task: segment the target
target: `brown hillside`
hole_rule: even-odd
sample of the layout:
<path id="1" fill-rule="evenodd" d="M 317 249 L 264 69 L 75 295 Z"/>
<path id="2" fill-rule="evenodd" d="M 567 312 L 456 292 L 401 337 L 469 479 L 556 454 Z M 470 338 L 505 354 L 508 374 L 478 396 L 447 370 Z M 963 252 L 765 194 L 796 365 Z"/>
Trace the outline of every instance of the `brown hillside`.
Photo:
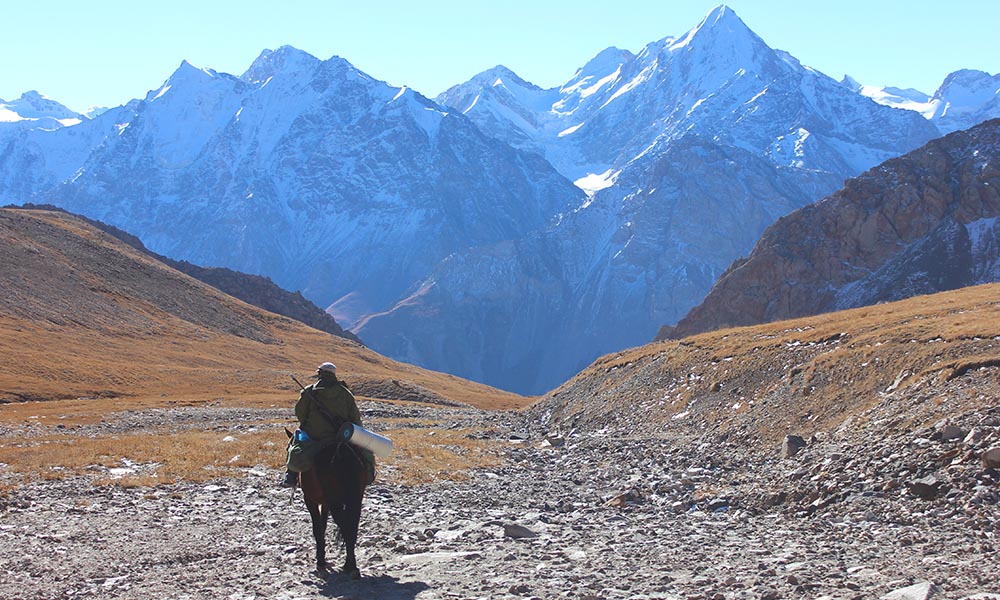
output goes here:
<path id="1" fill-rule="evenodd" d="M 877 422 L 877 435 L 919 427 L 972 411 L 1000 405 L 1000 284 L 989 284 L 886 304 L 788 321 L 706 333 L 681 340 L 659 342 L 604 357 L 531 408 L 560 427 L 605 428 L 645 435 L 702 436 L 709 433 L 769 450 L 786 434 L 810 435 L 838 430 L 861 430 Z"/>
<path id="2" fill-rule="evenodd" d="M 344 378 L 362 394 L 383 398 L 465 403 L 487 408 L 510 408 L 524 405 L 524 398 L 456 378 L 388 360 L 356 343 L 312 329 L 293 320 L 252 307 L 167 266 L 73 216 L 54 212 L 2 209 L 0 219 L 0 402 L 27 400 L 122 398 L 130 405 L 199 400 L 289 402 L 298 394 L 288 374 L 308 375 L 317 363 L 328 360 L 336 362 Z"/>
<path id="3" fill-rule="evenodd" d="M 362 342 L 352 332 L 344 330 L 333 317 L 302 296 L 301 292 L 290 292 L 280 287 L 268 278 L 219 267 L 204 267 L 187 262 L 174 260 L 149 250 L 139 238 L 111 225 L 79 215 L 73 215 L 81 220 L 109 234 L 145 254 L 179 271 L 208 284 L 227 294 L 259 308 L 292 318 L 316 329 L 355 341 Z M 64 209 L 50 205 L 37 205 L 29 203 L 22 206 L 9 206 L 5 208 L 52 211 L 66 213 Z"/>

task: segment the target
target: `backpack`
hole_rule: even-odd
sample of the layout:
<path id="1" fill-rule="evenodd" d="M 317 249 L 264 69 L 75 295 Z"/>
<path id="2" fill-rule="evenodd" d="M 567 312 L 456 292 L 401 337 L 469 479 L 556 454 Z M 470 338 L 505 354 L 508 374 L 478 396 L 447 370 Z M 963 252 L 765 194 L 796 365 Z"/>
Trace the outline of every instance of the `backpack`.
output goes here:
<path id="1" fill-rule="evenodd" d="M 323 446 L 322 442 L 298 435 L 298 431 L 290 438 L 287 450 L 287 459 L 286 463 L 289 470 L 296 472 L 302 472 L 307 471 L 312 468 L 316 456 Z"/>

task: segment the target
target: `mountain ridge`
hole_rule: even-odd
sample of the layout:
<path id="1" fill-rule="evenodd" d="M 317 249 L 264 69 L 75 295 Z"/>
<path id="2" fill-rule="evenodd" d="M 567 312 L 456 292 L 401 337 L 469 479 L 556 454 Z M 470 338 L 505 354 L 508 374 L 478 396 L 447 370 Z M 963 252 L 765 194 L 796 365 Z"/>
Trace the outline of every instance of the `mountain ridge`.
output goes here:
<path id="1" fill-rule="evenodd" d="M 321 61 L 291 47 L 263 53 L 242 79 L 182 64 L 168 82 L 142 100 L 100 116 L 83 131 L 103 139 L 87 159 L 85 145 L 50 176 L 20 165 L 44 163 L 51 154 L 35 155 L 35 140 L 0 156 L 0 195 L 10 202 L 52 203 L 124 229 L 142 238 L 154 251 L 179 259 L 271 276 L 280 286 L 299 290 L 322 306 L 332 306 L 336 316 L 348 325 L 363 314 L 384 309 L 443 257 L 466 246 L 509 238 L 541 225 L 562 208 L 580 203 L 579 192 L 540 159 L 497 144 L 460 116 L 451 114 L 408 88 L 393 88 L 364 74 L 342 59 Z M 344 311 L 338 301 L 349 295 L 360 307 Z M 46 143 L 64 144 L 38 131 L 32 133 Z"/>
<path id="2" fill-rule="evenodd" d="M 880 436 L 932 426 L 972 410 L 996 407 L 987 391 L 997 389 L 1000 354 L 995 343 L 1000 337 L 1000 283 L 990 283 L 875 305 L 754 325 L 721 329 L 649 344 L 606 355 L 529 407 L 529 413 L 551 428 L 567 431 L 575 429 L 625 431 L 638 435 L 654 435 L 666 429 L 674 436 L 696 441 L 708 437 L 754 448 L 759 456 L 776 455 L 786 434 L 809 438 L 848 436 L 867 429 Z"/>
<path id="3" fill-rule="evenodd" d="M 290 292 L 279 287 L 266 277 L 251 275 L 223 268 L 202 267 L 185 261 L 177 261 L 149 250 L 140 239 L 113 226 L 78 215 L 71 215 L 109 234 L 141 252 L 177 270 L 214 287 L 227 294 L 264 310 L 291 318 L 316 329 L 362 344 L 364 343 L 352 333 L 342 328 L 333 317 L 304 298 L 300 292 Z M 18 210 L 69 212 L 54 206 L 26 204 L 22 206 L 8 206 L 2 208 Z"/>

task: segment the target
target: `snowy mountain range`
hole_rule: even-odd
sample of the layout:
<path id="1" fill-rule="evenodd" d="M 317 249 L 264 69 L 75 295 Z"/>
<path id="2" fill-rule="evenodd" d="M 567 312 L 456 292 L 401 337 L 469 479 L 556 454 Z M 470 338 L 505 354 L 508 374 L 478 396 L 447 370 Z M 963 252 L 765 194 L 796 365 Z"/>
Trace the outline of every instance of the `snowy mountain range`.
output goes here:
<path id="1" fill-rule="evenodd" d="M 323 306 L 377 350 L 396 358 L 529 394 L 550 389 L 601 354 L 648 341 L 663 323 L 674 323 L 701 300 L 732 260 L 748 253 L 762 231 L 779 217 L 838 190 L 844 180 L 937 137 L 939 127 L 993 108 L 966 110 L 959 100 L 986 96 L 954 93 L 937 121 L 880 104 L 763 43 L 728 7 L 718 7 L 688 33 L 650 43 L 637 54 L 609 47 L 558 88 L 540 89 L 502 66 L 489 70 L 433 99 L 377 80 L 338 57 L 323 61 L 290 47 L 265 52 L 239 77 L 185 63 L 157 91 L 89 119 L 48 108 L 50 120 L 79 118 L 75 126 L 46 126 L 22 104 L 1 103 L 10 118 L 0 124 L 0 203 L 48 202 L 139 235 L 151 250 L 178 259 L 261 274 Z M 961 80 L 953 89 L 973 89 Z"/>
<path id="2" fill-rule="evenodd" d="M 858 118 L 890 121 L 895 128 L 917 121 L 909 114 L 893 115 L 842 93 L 835 81 L 803 66 L 789 54 L 771 49 L 741 21 L 731 9 L 720 5 L 696 27 L 679 38 L 669 37 L 648 45 L 637 55 L 615 48 L 604 50 L 559 89 L 540 90 L 500 66 L 444 93 L 437 100 L 466 114 L 485 130 L 517 146 L 541 149 L 552 164 L 586 188 L 589 182 L 609 184 L 624 165 L 645 153 L 691 134 L 709 137 L 768 157 L 771 162 L 827 171 L 867 167 L 896 154 L 894 143 L 912 140 L 884 141 L 856 124 L 846 125 L 840 111 L 855 111 Z M 813 115 L 805 131 L 788 131 L 786 122 L 773 120 L 775 110 Z"/>
<path id="3" fill-rule="evenodd" d="M 614 48 L 603 51 L 560 88 L 542 91 L 500 66 L 448 91 L 437 100 L 462 112 L 500 140 L 541 153 L 566 176 L 592 191 L 586 202 L 548 228 L 528 238 L 448 258 L 421 287 L 419 292 L 388 313 L 370 318 L 357 331 L 360 336 L 397 357 L 446 371 L 453 359 L 439 349 L 462 356 L 461 372 L 499 386 L 514 381 L 523 392 L 549 389 L 601 354 L 648 341 L 662 324 L 675 322 L 700 300 L 733 259 L 747 253 L 763 230 L 778 217 L 837 190 L 845 179 L 938 135 L 933 125 L 916 113 L 883 107 L 769 47 L 729 9 L 721 6 L 685 35 L 653 42 L 636 55 Z M 455 315 L 461 315 L 459 328 L 450 326 Z"/>
<path id="4" fill-rule="evenodd" d="M 968 128 L 987 120 L 1000 117 L 1000 74 L 994 76 L 982 71 L 965 69 L 951 73 L 932 96 L 911 88 L 903 89 L 892 87 L 865 86 L 846 75 L 841 84 L 884 105 L 918 112 L 937 126 L 940 133 L 945 134 Z"/>
<path id="5" fill-rule="evenodd" d="M 409 88 L 395 88 L 371 78 L 338 57 L 323 62 L 293 47 L 264 52 L 240 78 L 183 63 L 159 90 L 78 126 L 51 131 L 31 130 L 0 154 L 2 200 L 17 202 L 38 198 L 137 234 L 152 250 L 174 258 L 266 275 L 287 289 L 297 290 L 326 307 L 343 323 L 386 309 L 443 258 L 465 247 L 515 238 L 546 224 L 552 215 L 582 202 L 583 194 L 540 157 L 510 148 L 484 135 L 467 118 L 447 111 Z"/>

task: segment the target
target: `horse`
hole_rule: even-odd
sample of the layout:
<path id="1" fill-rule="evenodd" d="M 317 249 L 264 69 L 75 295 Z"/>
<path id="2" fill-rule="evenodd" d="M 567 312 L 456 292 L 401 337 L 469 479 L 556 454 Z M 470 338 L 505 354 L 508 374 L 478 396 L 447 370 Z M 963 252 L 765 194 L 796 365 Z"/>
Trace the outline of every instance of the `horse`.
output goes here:
<path id="1" fill-rule="evenodd" d="M 299 474 L 300 487 L 311 518 L 312 530 L 316 546 L 316 569 L 324 573 L 333 567 L 326 560 L 326 530 L 331 515 L 339 530 L 347 556 L 340 572 L 358 580 L 361 576 L 356 560 L 355 548 L 358 536 L 362 503 L 365 489 L 369 481 L 368 471 L 357 449 L 346 441 L 337 441 L 320 451 L 316 456 L 313 468 Z M 292 433 L 286 428 L 286 434 L 291 437 Z"/>

